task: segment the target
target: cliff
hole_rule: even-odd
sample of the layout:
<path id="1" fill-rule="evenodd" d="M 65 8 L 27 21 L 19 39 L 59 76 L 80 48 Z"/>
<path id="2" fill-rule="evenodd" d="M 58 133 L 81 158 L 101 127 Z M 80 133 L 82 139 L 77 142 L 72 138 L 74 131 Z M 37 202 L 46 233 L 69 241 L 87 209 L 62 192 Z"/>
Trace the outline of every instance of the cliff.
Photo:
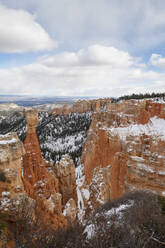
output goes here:
<path id="1" fill-rule="evenodd" d="M 3 135 L 5 136 L 0 136 L 0 169 L 2 174 L 3 172 L 5 176 L 10 182 L 10 191 L 14 192 L 16 191 L 17 193 L 19 187 L 21 191 L 22 189 L 23 191 L 23 186 L 21 178 L 21 163 L 22 165 L 21 158 L 25 152 L 22 142 L 20 142 L 17 136 L 17 134 L 13 133 L 15 134 Z M 1 187 L 3 187 L 3 185 L 0 186 Z"/>
<path id="2" fill-rule="evenodd" d="M 82 173 L 78 173 L 79 177 L 77 181 L 79 193 L 79 200 L 81 203 L 81 218 L 82 218 L 91 212 L 94 207 L 104 204 L 109 199 L 113 199 L 122 196 L 125 192 L 135 190 L 147 190 L 152 191 L 160 195 L 165 196 L 165 190 L 165 133 L 164 129 L 165 123 L 165 104 L 153 102 L 154 101 L 131 101 L 120 102 L 116 104 L 110 103 L 108 109 L 100 110 L 97 112 L 93 112 L 91 125 L 88 131 L 86 140 L 84 144 L 81 159 L 81 169 L 76 169 Z"/>
<path id="3" fill-rule="evenodd" d="M 79 212 L 81 216 L 86 212 L 90 212 L 92 208 L 106 202 L 109 198 L 111 199 L 120 197 L 124 192 L 135 189 L 151 190 L 161 195 L 164 195 L 164 147 L 163 130 L 165 115 L 165 104 L 157 102 L 153 100 L 130 100 L 113 103 L 111 98 L 86 101 L 79 101 L 70 107 L 66 105 L 64 107 L 52 110 L 53 115 L 67 115 L 73 112 L 81 113 L 88 112 L 92 112 L 92 120 L 83 148 L 81 159 L 81 171 L 81 178 L 83 179 L 78 178 L 77 183 Z M 159 133 L 161 129 L 162 133 Z"/>
<path id="4" fill-rule="evenodd" d="M 88 101 L 80 101 L 71 107 L 63 106 L 65 107 L 52 111 L 54 116 L 62 114 L 67 115 L 73 112 L 81 113 L 88 112 L 92 116 L 92 120 L 83 147 L 80 166 L 75 168 L 73 161 L 68 154 L 62 155 L 60 160 L 54 165 L 46 161 L 42 157 L 40 147 L 36 133 L 36 126 L 38 123 L 38 112 L 33 110 L 26 111 L 27 132 L 24 147 L 15 134 L 8 135 L 0 137 L 0 164 L 2 172 L 2 182 L 0 186 L 1 200 L 1 210 L 6 211 L 5 208 L 9 210 L 8 206 L 11 198 L 20 197 L 27 198 L 30 206 L 34 212 L 33 217 L 37 219 L 48 226 L 52 226 L 55 230 L 60 227 L 64 228 L 76 219 L 83 220 L 95 208 L 103 204 L 109 199 L 113 199 L 122 196 L 125 192 L 140 189 L 152 191 L 165 197 L 165 133 L 164 129 L 165 123 L 165 104 L 156 102 L 150 100 L 140 101 L 129 100 L 112 104 L 111 99 L 99 99 Z"/>
<path id="5" fill-rule="evenodd" d="M 25 189 L 29 196 L 36 200 L 37 204 L 37 211 L 41 219 L 47 224 L 53 225 L 56 230 L 59 227 L 66 227 L 69 217 L 63 214 L 63 210 L 65 209 L 68 202 L 73 197 L 76 206 L 76 198 L 75 183 L 76 183 L 74 167 L 73 162 L 69 156 L 63 156 L 60 162 L 55 167 L 50 164 L 45 162 L 42 158 L 39 144 L 36 133 L 36 126 L 38 122 L 38 113 L 35 111 L 28 111 L 25 113 L 27 124 L 27 133 L 24 145 L 26 152 L 23 158 L 23 180 Z M 71 219 L 73 217 L 71 214 Z"/>
<path id="6" fill-rule="evenodd" d="M 22 157 L 25 153 L 25 151 L 22 142 L 20 142 L 16 133 L 0 136 L 0 216 L 6 216 L 6 218 L 3 231 L 0 235 L 0 247 L 8 248 L 17 247 L 14 240 L 13 233 L 10 231 L 11 225 L 9 229 L 9 223 L 12 223 L 12 228 L 15 228 L 17 220 L 22 213 L 22 210 L 26 201 L 26 207 L 31 209 L 30 214 L 32 219 L 34 216 L 34 209 L 35 203 L 32 199 L 28 197 L 24 190 L 23 183 L 21 178 L 22 172 Z M 1 224 L 2 225 L 3 221 Z"/>
<path id="7" fill-rule="evenodd" d="M 53 109 L 52 111 L 52 115 L 54 116 L 59 115 L 67 115 L 71 113 L 77 113 L 92 112 L 96 112 L 108 110 L 110 109 L 110 105 L 112 100 L 111 98 L 103 98 L 105 99 L 89 100 L 80 100 L 75 103 L 71 106 L 65 105 L 62 107 Z"/>

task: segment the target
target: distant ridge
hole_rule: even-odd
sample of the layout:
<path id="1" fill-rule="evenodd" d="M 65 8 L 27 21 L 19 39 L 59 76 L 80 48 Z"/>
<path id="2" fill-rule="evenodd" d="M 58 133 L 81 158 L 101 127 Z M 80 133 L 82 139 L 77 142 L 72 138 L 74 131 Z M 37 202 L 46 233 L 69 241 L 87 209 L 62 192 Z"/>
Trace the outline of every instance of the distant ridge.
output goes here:
<path id="1" fill-rule="evenodd" d="M 90 99 L 96 98 L 98 97 L 94 97 L 74 96 L 76 97 L 72 96 L 33 96 L 15 95 L 0 95 L 0 104 L 9 103 L 13 103 L 19 105 L 19 106 L 30 107 L 38 105 L 51 104 L 69 104 L 74 102 L 80 99 L 82 100 L 83 99 L 89 100 Z"/>

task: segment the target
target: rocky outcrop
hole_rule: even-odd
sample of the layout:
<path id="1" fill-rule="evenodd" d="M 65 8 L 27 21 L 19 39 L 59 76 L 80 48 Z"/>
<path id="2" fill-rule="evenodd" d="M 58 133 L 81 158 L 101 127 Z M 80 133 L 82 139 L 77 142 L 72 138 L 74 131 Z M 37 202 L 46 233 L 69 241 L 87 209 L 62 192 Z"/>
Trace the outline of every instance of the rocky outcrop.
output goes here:
<path id="1" fill-rule="evenodd" d="M 111 103 L 111 99 L 98 99 L 100 100 L 82 101 L 75 103 L 72 107 L 64 106 L 63 108 L 54 110 L 54 115 L 63 114 L 67 115 L 71 112 L 84 112 L 88 111 L 92 112 L 92 120 L 83 149 L 81 159 L 81 163 L 83 167 L 84 179 L 77 180 L 76 186 L 75 170 L 73 162 L 68 155 L 62 156 L 62 159 L 54 167 L 43 160 L 41 155 L 40 148 L 36 134 L 35 128 L 38 122 L 38 117 L 37 112 L 33 111 L 26 112 L 26 117 L 28 130 L 25 144 L 26 154 L 23 159 L 24 169 L 24 181 L 25 189 L 31 197 L 37 200 L 42 207 L 43 213 L 40 215 L 47 213 L 45 218 L 49 223 L 48 219 L 53 219 L 55 227 L 64 226 L 78 215 L 80 219 L 91 211 L 95 207 L 106 202 L 107 200 L 119 197 L 126 191 L 134 189 L 148 189 L 164 195 L 164 183 L 164 141 L 153 130 L 157 120 L 164 120 L 165 114 L 165 105 L 151 101 L 133 101 L 133 100 L 115 103 Z M 156 125 L 155 130 L 160 129 Z"/>
<path id="2" fill-rule="evenodd" d="M 25 151 L 22 142 L 18 139 L 17 134 L 13 133 L 15 134 L 3 135 L 5 136 L 0 136 L 0 182 L 1 180 L 0 187 L 0 194 L 5 196 L 10 195 L 14 196 L 21 192 L 25 192 L 24 191 L 23 185 L 21 177 L 22 171 L 22 157 L 25 153 Z M 4 208 L 6 204 L 1 204 L 1 210 L 3 206 Z M 7 206 L 6 209 L 7 211 Z"/>
<path id="3" fill-rule="evenodd" d="M 80 100 L 75 103 L 71 106 L 67 105 L 65 105 L 62 107 L 53 109 L 52 112 L 52 113 L 54 116 L 59 115 L 67 115 L 73 112 L 74 113 L 94 112 L 98 112 L 107 110 L 107 112 L 110 108 L 110 104 L 112 100 L 111 98 L 103 98 L 105 99 L 90 100 L 88 101 L 84 100 Z"/>
<path id="4" fill-rule="evenodd" d="M 11 134 L 0 136 L 0 216 L 6 216 L 6 221 L 5 219 L 6 226 L 0 236 L 0 247 L 9 248 L 16 247 L 14 239 L 13 234 L 8 227 L 9 223 L 12 223 L 12 228 L 14 228 L 26 205 L 26 209 L 30 209 L 30 215 L 33 219 L 35 214 L 34 212 L 35 208 L 35 201 L 28 197 L 24 190 L 23 183 L 21 178 L 22 172 L 22 157 L 25 153 L 25 151 L 22 142 L 20 142 L 16 133 Z"/>
<path id="5" fill-rule="evenodd" d="M 74 199 L 70 198 L 66 205 L 65 206 L 63 213 L 64 216 L 66 217 L 69 224 L 72 224 L 73 220 L 74 222 L 77 216 L 77 205 Z"/>
<path id="6" fill-rule="evenodd" d="M 25 112 L 27 124 L 27 135 L 24 144 L 26 152 L 23 158 L 23 170 L 24 172 L 23 177 L 24 185 L 25 189 L 29 196 L 35 199 L 37 203 L 37 211 L 41 214 L 39 214 L 46 223 L 47 224 L 53 224 L 56 229 L 59 227 L 65 227 L 67 224 L 67 218 L 63 214 L 63 210 L 66 206 L 67 203 L 72 197 L 76 203 L 77 202 L 77 198 L 75 173 L 74 166 L 73 162 L 69 156 L 63 156 L 60 162 L 54 166 L 50 164 L 45 162 L 42 158 L 39 144 L 36 133 L 36 126 L 38 122 L 38 113 L 34 111 L 29 111 Z"/>
<path id="7" fill-rule="evenodd" d="M 109 110 L 93 113 L 91 125 L 88 131 L 87 138 L 84 144 L 81 162 L 85 178 L 83 183 L 79 187 L 84 203 L 83 202 L 85 212 L 90 212 L 93 207 L 105 203 L 109 199 L 121 197 L 124 192 L 136 189 L 140 189 L 153 191 L 161 195 L 165 195 L 165 139 L 165 133 L 164 129 L 165 123 L 165 104 L 157 103 L 150 101 L 131 101 L 133 100 L 115 104 L 109 104 Z M 83 196 L 83 190 L 87 190 L 90 196 L 87 201 Z"/>
<path id="8" fill-rule="evenodd" d="M 77 197 L 76 184 L 75 169 L 73 161 L 70 157 L 69 155 L 63 155 L 60 161 L 56 163 L 56 167 L 55 169 L 56 175 L 59 181 L 59 192 L 61 193 L 62 197 L 62 204 L 65 205 L 68 201 L 69 199 L 73 198 L 76 203 L 77 201 Z"/>
<path id="9" fill-rule="evenodd" d="M 20 198 L 18 202 L 22 202 L 21 198 L 28 195 L 28 199 L 33 199 L 31 203 L 32 208 L 37 214 L 37 218 L 41 219 L 47 225 L 51 225 L 56 229 L 59 227 L 65 227 L 73 222 L 77 217 L 81 220 L 91 212 L 95 208 L 103 204 L 109 199 L 113 199 L 122 196 L 124 192 L 136 189 L 150 190 L 164 196 L 165 192 L 165 133 L 164 129 L 165 123 L 165 104 L 149 101 L 127 101 L 115 103 L 111 103 L 111 99 L 100 99 L 88 101 L 80 101 L 71 107 L 65 106 L 63 108 L 54 110 L 53 114 L 56 115 L 62 114 L 67 115 L 71 112 L 91 112 L 92 116 L 92 120 L 83 148 L 81 159 L 81 166 L 76 169 L 76 177 L 74 164 L 69 155 L 63 155 L 60 161 L 53 165 L 43 160 L 36 132 L 36 126 L 38 122 L 38 115 L 37 111 L 26 111 L 27 131 L 24 147 L 15 134 L 7 136 L 0 137 L 0 168 L 2 171 L 2 183 L 0 186 L 0 191 L 2 198 L 0 207 L 4 209 L 10 204 L 11 195 L 17 199 L 18 193 Z M 4 187 L 8 187 L 7 192 Z M 23 161 L 20 160 L 23 155 Z"/>

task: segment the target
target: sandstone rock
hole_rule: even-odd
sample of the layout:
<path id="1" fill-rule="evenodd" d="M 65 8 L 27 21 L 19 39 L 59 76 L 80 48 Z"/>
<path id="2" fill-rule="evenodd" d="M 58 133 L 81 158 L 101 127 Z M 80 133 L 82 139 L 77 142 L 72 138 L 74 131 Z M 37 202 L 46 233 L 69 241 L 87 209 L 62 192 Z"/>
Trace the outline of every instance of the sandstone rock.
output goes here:
<path id="1" fill-rule="evenodd" d="M 22 157 L 25 153 L 25 151 L 23 145 L 19 139 L 18 138 L 17 134 L 13 133 L 8 135 L 0 136 L 0 171 L 1 175 L 0 180 L 1 181 L 0 188 L 0 193 L 4 191 L 8 191 L 12 194 L 23 191 L 23 184 L 21 179 L 22 169 Z"/>
<path id="2" fill-rule="evenodd" d="M 59 181 L 59 191 L 62 195 L 62 204 L 65 205 L 70 198 L 73 198 L 77 203 L 77 196 L 76 185 L 75 170 L 73 161 L 70 157 L 69 155 L 63 155 L 61 159 L 57 164 L 56 162 L 56 170 L 55 168 L 56 175 Z"/>
<path id="3" fill-rule="evenodd" d="M 106 168 L 96 167 L 93 172 L 93 176 L 89 187 L 90 197 L 90 201 L 92 202 L 92 206 L 99 206 L 103 204 L 108 201 L 111 197 L 111 180 L 110 182 L 111 167 L 109 164 Z"/>
<path id="4" fill-rule="evenodd" d="M 78 113 L 91 112 L 99 112 L 105 110 L 109 110 L 110 108 L 110 104 L 112 99 L 108 98 L 107 99 L 105 98 L 106 99 L 90 100 L 88 101 L 84 100 L 80 100 L 75 103 L 71 106 L 63 105 L 65 106 L 58 108 L 54 108 L 56 109 L 52 110 L 52 113 L 54 116 L 59 115 L 67 115 L 72 112 Z"/>
<path id="5" fill-rule="evenodd" d="M 8 138 L 0 137 L 0 165 L 8 178 L 12 175 L 11 179 L 12 183 L 9 192 L 15 192 L 17 195 L 17 186 L 21 185 L 20 170 L 15 169 L 21 166 L 20 158 L 24 153 L 23 160 L 23 176 L 24 188 L 28 195 L 36 201 L 35 207 L 32 207 L 44 221 L 48 225 L 52 224 L 55 229 L 59 227 L 66 227 L 67 223 L 72 223 L 78 215 L 81 220 L 95 208 L 103 204 L 109 199 L 113 199 L 122 196 L 124 192 L 134 189 L 144 189 L 153 191 L 161 195 L 165 195 L 165 134 L 164 130 L 165 110 L 165 105 L 151 101 L 136 101 L 132 100 L 115 103 L 111 103 L 111 99 L 97 99 L 99 100 L 79 101 L 72 106 L 65 105 L 61 108 L 54 109 L 53 114 L 56 115 L 62 114 L 67 115 L 72 112 L 92 112 L 92 120 L 83 148 L 81 159 L 81 163 L 83 174 L 82 178 L 76 182 L 74 163 L 68 155 L 62 156 L 61 160 L 54 166 L 45 162 L 42 158 L 39 144 L 36 133 L 36 126 L 38 122 L 38 115 L 36 111 L 29 111 L 25 113 L 27 122 L 27 134 L 24 146 L 27 153 L 25 155 L 22 145 L 15 136 Z M 3 205 L 10 205 L 11 195 L 6 192 L 2 187 L 1 191 L 4 201 Z M 14 146 L 15 138 L 17 141 Z M 5 140 L 8 139 L 7 144 Z"/>
<path id="6" fill-rule="evenodd" d="M 73 220 L 74 222 L 77 216 L 77 204 L 76 204 L 74 199 L 71 198 L 66 204 L 63 212 L 63 215 L 66 216 L 67 219 L 69 223 L 73 223 Z"/>
<path id="7" fill-rule="evenodd" d="M 36 132 L 36 127 L 38 120 L 36 112 L 31 111 L 25 114 L 28 128 L 26 137 L 24 145 L 25 147 L 26 153 L 23 158 L 23 162 L 24 174 L 23 178 L 25 189 L 29 196 L 35 199 L 37 204 L 37 211 L 40 216 L 44 216 L 43 218 L 45 223 L 49 225 L 53 225 L 56 230 L 59 227 L 65 227 L 67 223 L 67 218 L 63 216 L 62 211 L 67 201 L 72 197 L 76 200 L 77 198 L 76 193 L 76 183 L 74 165 L 72 161 L 69 156 L 64 156 L 58 164 L 56 164 L 56 167 L 46 162 L 42 159 L 40 147 L 37 137 Z"/>
<path id="8" fill-rule="evenodd" d="M 60 193 L 56 193 L 53 195 L 51 194 L 49 198 L 44 200 L 45 205 L 48 210 L 52 213 L 54 213 L 58 215 L 61 215 L 62 213 L 62 202 L 61 204 L 62 197 Z"/>
<path id="9" fill-rule="evenodd" d="M 163 125 L 161 119 L 164 119 L 165 104 L 155 103 L 151 101 L 141 101 L 139 102 L 131 100 L 108 105 L 108 109 L 93 114 L 90 128 L 87 135 L 87 138 L 83 147 L 83 151 L 81 159 L 84 169 L 85 180 L 84 185 L 89 185 L 90 197 L 93 206 L 97 206 L 98 202 L 102 204 L 107 201 L 108 197 L 112 199 L 120 196 L 126 191 L 136 189 L 150 190 L 162 195 L 165 195 L 165 183 L 164 185 L 165 175 L 164 169 L 165 161 L 165 133 L 163 133 Z M 110 164 L 110 170 L 107 169 Z M 150 119 L 154 117 L 156 119 Z"/>
<path id="10" fill-rule="evenodd" d="M 26 218 L 34 219 L 35 213 L 35 201 L 28 197 L 24 191 L 23 183 L 21 178 L 22 170 L 22 157 L 25 153 L 23 145 L 20 141 L 15 133 L 7 135 L 0 136 L 0 214 L 8 213 L 7 214 L 9 222 L 10 220 L 13 224 L 16 223 L 19 218 L 22 218 L 22 214 L 26 212 Z M 15 241 L 12 232 L 6 227 L 4 231 L 0 236 L 0 246 L 5 248 L 12 247 L 16 247 Z M 28 208 L 28 211 L 25 211 L 25 208 Z"/>

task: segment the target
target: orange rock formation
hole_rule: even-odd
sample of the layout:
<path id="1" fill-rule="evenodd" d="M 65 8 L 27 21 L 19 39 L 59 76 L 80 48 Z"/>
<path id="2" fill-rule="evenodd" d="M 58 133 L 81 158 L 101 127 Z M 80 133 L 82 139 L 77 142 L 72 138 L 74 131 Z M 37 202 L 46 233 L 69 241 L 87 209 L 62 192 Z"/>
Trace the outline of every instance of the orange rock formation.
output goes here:
<path id="1" fill-rule="evenodd" d="M 38 113 L 35 111 L 28 111 L 25 113 L 27 124 L 27 135 L 24 144 L 26 152 L 23 158 L 23 178 L 25 190 L 29 196 L 35 199 L 37 203 L 37 210 L 42 217 L 46 223 L 53 223 L 55 228 L 61 227 L 65 227 L 67 224 L 67 219 L 62 212 L 65 207 L 65 205 L 70 198 L 74 198 L 75 202 L 77 198 L 75 188 L 75 181 L 73 161 L 71 160 L 69 156 L 62 157 L 62 160 L 57 164 L 55 169 L 51 164 L 47 164 L 42 158 L 39 144 L 36 133 L 36 126 L 38 122 Z"/>
<path id="2" fill-rule="evenodd" d="M 33 210 L 35 205 L 35 203 L 32 199 L 28 197 L 24 191 L 23 183 L 21 179 L 22 167 L 22 157 L 25 153 L 23 145 L 18 138 L 16 133 L 0 136 L 0 212 L 1 216 L 6 213 L 7 221 L 12 223 L 13 228 L 15 228 L 15 224 L 17 221 L 24 205 L 25 200 L 26 201 L 26 205 L 31 208 L 31 216 L 33 216 L 34 212 Z M 1 233 L 0 238 L 0 247 L 9 248 L 15 248 L 16 246 L 14 239 L 13 234 L 6 224 L 5 230 Z"/>
<path id="3" fill-rule="evenodd" d="M 72 223 L 78 215 L 80 219 L 87 214 L 95 207 L 106 202 L 109 199 L 120 197 L 124 192 L 136 189 L 144 189 L 153 191 L 161 195 L 165 195 L 165 133 L 164 129 L 165 121 L 165 104 L 149 101 L 127 101 L 115 103 L 111 103 L 111 99 L 100 99 L 88 101 L 80 101 L 71 107 L 65 106 L 63 108 L 54 110 L 52 115 L 65 114 L 72 112 L 81 112 L 92 111 L 92 120 L 83 149 L 81 160 L 82 166 L 79 171 L 76 185 L 75 169 L 73 162 L 69 155 L 64 155 L 55 167 L 42 159 L 40 148 L 36 133 L 36 126 L 38 122 L 38 113 L 35 111 L 28 111 L 25 113 L 27 122 L 27 133 L 24 145 L 25 151 L 22 144 L 15 134 L 10 136 L 0 137 L 0 168 L 5 174 L 8 180 L 0 184 L 0 193 L 2 197 L 1 209 L 6 207 L 3 203 L 3 198 L 7 200 L 10 194 L 14 197 L 20 192 L 24 197 L 26 191 L 28 196 L 36 200 L 31 203 L 37 214 L 47 224 L 53 225 L 55 229 L 59 227 L 65 227 L 68 223 Z M 22 181 L 21 176 L 21 156 L 23 156 L 23 164 Z M 9 194 L 4 190 L 8 187 Z M 79 174 L 84 173 L 82 177 Z"/>
<path id="4" fill-rule="evenodd" d="M 83 149 L 81 160 L 84 167 L 84 171 L 85 179 L 83 187 L 88 187 L 93 204 L 97 204 L 100 200 L 104 202 L 109 198 L 116 198 L 122 195 L 126 191 L 136 189 L 151 190 L 158 193 L 158 194 L 165 195 L 165 171 L 164 167 L 165 163 L 165 142 L 158 133 L 159 125 L 157 128 L 155 133 L 153 133 L 154 125 L 157 125 L 165 119 L 165 104 L 155 103 L 151 101 L 144 101 L 140 102 L 134 101 L 125 101 L 125 102 L 109 105 L 109 111 L 102 111 L 93 114 L 90 128 Z M 139 132 L 136 136 L 136 128 Z M 130 131 L 135 129 L 135 132 Z"/>
<path id="5" fill-rule="evenodd" d="M 59 115 L 67 115 L 72 112 L 77 113 L 82 113 L 91 111 L 94 112 L 98 112 L 104 110 L 109 110 L 110 108 L 110 104 L 112 99 L 110 98 L 103 98 L 105 99 L 91 100 L 88 101 L 84 100 L 80 100 L 75 103 L 71 106 L 65 105 L 62 107 L 53 109 L 52 113 L 54 116 Z"/>

